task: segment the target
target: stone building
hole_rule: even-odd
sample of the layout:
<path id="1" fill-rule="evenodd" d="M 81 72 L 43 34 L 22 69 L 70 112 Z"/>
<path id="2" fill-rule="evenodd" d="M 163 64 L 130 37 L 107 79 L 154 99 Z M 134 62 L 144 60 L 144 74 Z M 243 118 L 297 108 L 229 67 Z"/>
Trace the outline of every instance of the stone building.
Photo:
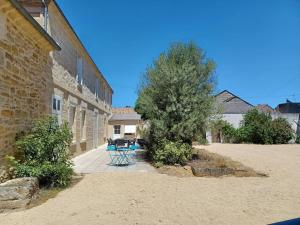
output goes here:
<path id="1" fill-rule="evenodd" d="M 92 59 L 55 1 L 29 0 L 0 0 L 0 160 L 7 154 L 13 151 L 16 134 L 27 129 L 31 125 L 32 120 L 46 114 L 52 114 L 57 116 L 60 122 L 67 121 L 74 134 L 71 152 L 75 155 L 94 148 L 105 142 L 107 137 L 108 119 L 111 115 L 112 89 Z"/>

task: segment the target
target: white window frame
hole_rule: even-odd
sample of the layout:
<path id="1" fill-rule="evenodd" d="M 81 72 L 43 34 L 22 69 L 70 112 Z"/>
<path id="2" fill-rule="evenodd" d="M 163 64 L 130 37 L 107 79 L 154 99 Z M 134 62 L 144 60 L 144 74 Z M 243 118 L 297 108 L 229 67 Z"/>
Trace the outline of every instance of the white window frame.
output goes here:
<path id="1" fill-rule="evenodd" d="M 62 108 L 62 97 L 57 95 L 53 95 L 52 98 L 52 115 L 57 117 L 58 123 L 60 124 L 62 123 L 61 116 L 62 112 L 61 114 Z"/>
<path id="2" fill-rule="evenodd" d="M 83 58 L 79 56 L 77 56 L 76 69 L 76 80 L 79 85 L 82 85 L 83 83 Z"/>

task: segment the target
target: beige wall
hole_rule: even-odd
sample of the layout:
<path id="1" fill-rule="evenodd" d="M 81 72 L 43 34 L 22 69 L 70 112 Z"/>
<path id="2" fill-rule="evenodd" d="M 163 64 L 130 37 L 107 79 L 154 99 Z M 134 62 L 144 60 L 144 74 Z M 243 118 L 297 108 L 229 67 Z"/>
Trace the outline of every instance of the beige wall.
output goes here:
<path id="1" fill-rule="evenodd" d="M 140 136 L 138 132 L 138 129 L 143 127 L 143 123 L 141 121 L 131 120 L 123 120 L 121 121 L 109 121 L 108 130 L 108 137 L 112 139 L 114 138 L 114 125 L 120 125 L 120 137 L 123 138 L 124 138 L 125 129 L 125 125 L 136 125 L 137 129 L 137 132 L 134 138 L 139 138 Z"/>
<path id="2" fill-rule="evenodd" d="M 0 8 L 0 101 L 0 164 L 3 162 L 4 156 L 13 152 L 14 148 L 16 134 L 27 129 L 31 124 L 33 118 L 37 118 L 43 115 L 51 112 L 51 106 L 53 87 L 53 82 L 51 74 L 52 59 L 49 56 L 49 47 L 46 40 L 33 28 L 31 24 L 27 21 L 10 5 L 6 5 L 6 7 Z M 4 6 L 4 2 L 0 0 L 0 6 Z M 14 22 L 15 19 L 18 23 Z"/>
<path id="3" fill-rule="evenodd" d="M 56 7 L 52 0 L 49 6 L 49 15 L 48 32 L 61 47 L 61 51 L 54 51 L 50 43 L 22 16 L 15 21 L 16 15 L 11 9 L 10 1 L 0 0 L 0 122 L 0 160 L 8 153 L 13 151 L 16 134 L 27 129 L 31 124 L 33 120 L 43 115 L 52 113 L 52 99 L 54 95 L 61 96 L 61 115 L 62 121 L 69 121 L 69 111 L 72 104 L 76 110 L 73 129 L 74 133 L 74 141 L 71 148 L 72 155 L 77 155 L 105 142 L 108 134 L 108 122 L 111 112 L 111 102 L 112 90 L 107 82 Z M 76 80 L 77 66 L 77 55 L 83 58 L 83 83 L 79 86 Z M 100 81 L 99 99 L 95 95 L 95 87 L 96 79 Z M 85 110 L 85 127 L 81 130 L 81 115 Z M 36 17 L 37 22 L 43 23 L 44 20 L 41 15 Z M 86 136 L 85 140 L 81 137 L 85 130 Z M 98 121 L 94 118 L 98 114 Z"/>
<path id="4" fill-rule="evenodd" d="M 77 155 L 83 152 L 91 149 L 104 143 L 107 137 L 107 119 L 111 113 L 111 100 L 103 97 L 112 95 L 112 91 L 102 75 L 94 64 L 85 50 L 68 25 L 59 11 L 53 3 L 50 3 L 49 10 L 48 31 L 53 38 L 58 42 L 62 50 L 51 53 L 53 61 L 52 73 L 55 86 L 54 93 L 60 96 L 63 100 L 63 104 L 62 121 L 69 121 L 69 115 L 68 113 L 71 105 L 76 106 L 75 123 L 73 128 L 75 137 L 71 150 L 74 155 Z M 77 68 L 77 57 L 81 57 L 83 60 L 83 84 L 79 86 L 76 80 Z M 85 125 L 86 139 L 81 139 L 81 133 L 84 132 L 81 128 L 81 114 L 84 109 L 85 113 Z M 96 99 L 95 92 L 96 78 L 99 80 L 99 97 Z M 98 115 L 98 120 L 96 120 L 95 115 Z"/>

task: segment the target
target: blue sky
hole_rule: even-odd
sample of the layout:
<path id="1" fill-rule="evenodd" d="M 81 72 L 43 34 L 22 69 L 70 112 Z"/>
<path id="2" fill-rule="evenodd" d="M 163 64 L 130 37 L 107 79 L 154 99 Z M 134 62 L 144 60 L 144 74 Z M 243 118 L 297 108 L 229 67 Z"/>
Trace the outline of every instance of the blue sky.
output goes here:
<path id="1" fill-rule="evenodd" d="M 137 89 L 140 77 L 155 58 L 169 47 L 171 43 L 181 41 L 185 42 L 193 41 L 205 51 L 207 56 L 215 61 L 217 65 L 216 74 L 218 83 L 216 91 L 227 89 L 253 104 L 266 103 L 275 106 L 288 98 L 293 101 L 300 101 L 300 0 L 253 0 L 249 1 L 231 0 L 206 1 L 192 0 L 114 0 L 107 1 L 101 0 L 80 1 L 64 0 L 56 0 L 100 69 L 114 90 L 113 106 L 133 106 L 137 97 Z"/>

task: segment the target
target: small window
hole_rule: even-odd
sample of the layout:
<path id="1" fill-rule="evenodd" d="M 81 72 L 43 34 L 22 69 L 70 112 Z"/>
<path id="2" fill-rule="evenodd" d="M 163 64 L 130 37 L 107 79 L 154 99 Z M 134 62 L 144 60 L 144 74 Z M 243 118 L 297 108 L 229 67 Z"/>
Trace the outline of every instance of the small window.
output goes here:
<path id="1" fill-rule="evenodd" d="M 61 103 L 62 101 L 60 96 L 54 95 L 52 99 L 52 115 L 56 116 L 58 120 L 58 123 L 61 124 Z"/>
<path id="2" fill-rule="evenodd" d="M 115 125 L 114 128 L 114 134 L 120 134 L 120 125 Z"/>
<path id="3" fill-rule="evenodd" d="M 53 99 L 53 112 L 55 110 L 56 112 L 57 106 L 57 101 L 55 97 Z"/>
<path id="4" fill-rule="evenodd" d="M 81 57 L 77 57 L 77 68 L 76 75 L 76 79 L 78 83 L 78 84 L 82 85 L 83 81 L 83 59 Z"/>

